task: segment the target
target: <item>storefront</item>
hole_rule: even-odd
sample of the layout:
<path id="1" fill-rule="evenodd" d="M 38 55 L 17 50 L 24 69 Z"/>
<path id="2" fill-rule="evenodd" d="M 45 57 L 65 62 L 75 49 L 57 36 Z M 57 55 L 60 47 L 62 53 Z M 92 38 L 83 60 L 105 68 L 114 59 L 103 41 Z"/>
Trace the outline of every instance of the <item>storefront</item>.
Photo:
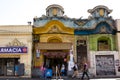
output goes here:
<path id="1" fill-rule="evenodd" d="M 58 70 L 57 70 L 59 73 L 63 64 L 65 66 L 66 74 L 64 75 L 67 75 L 68 67 L 68 63 L 70 55 L 70 52 L 72 45 L 71 43 L 48 43 L 43 42 L 36 44 L 35 48 L 36 50 L 34 57 L 37 58 L 34 60 L 37 60 L 33 63 L 35 63 L 34 66 L 34 71 L 36 70 L 36 72 L 34 72 L 33 77 L 34 76 L 36 76 L 41 73 L 36 73 L 40 71 L 41 66 L 43 66 L 47 68 L 51 68 L 53 71 L 53 75 L 55 75 L 56 67 L 58 67 Z"/>
<path id="2" fill-rule="evenodd" d="M 72 44 L 70 43 L 38 43 L 36 47 L 36 49 L 40 50 L 40 53 L 37 53 L 41 55 L 39 56 L 35 56 L 39 58 L 42 56 L 43 56 L 43 57 L 40 62 L 43 63 L 45 64 L 43 65 L 50 67 L 54 66 L 54 67 L 58 65 L 62 66 L 63 63 L 66 67 L 67 69 L 67 58 L 69 57 L 70 51 Z"/>
<path id="3" fill-rule="evenodd" d="M 32 46 L 31 48 L 32 44 L 32 34 L 31 36 L 32 30 L 32 26 L 28 25 L 24 26 L 17 26 L 13 25 L 15 26 L 0 26 L 0 30 L 4 31 L 2 32 L 0 32 L 0 76 L 22 76 L 31 77 L 31 64 L 32 60 L 31 56 L 32 54 L 31 55 Z"/>
<path id="4" fill-rule="evenodd" d="M 0 75 L 3 76 L 23 76 L 24 74 L 24 66 L 21 66 L 20 59 L 20 55 L 23 54 L 27 54 L 28 48 L 26 47 L 21 47 L 17 46 L 17 47 L 12 46 L 8 46 L 6 47 L 0 47 L 0 57 L 1 55 L 0 60 Z M 19 69 L 16 70 L 16 66 L 18 66 Z M 21 72 L 22 74 L 23 75 L 20 74 Z M 24 64 L 23 62 L 22 64 Z"/>
<path id="5" fill-rule="evenodd" d="M 15 65 L 19 63 L 18 62 L 19 58 L 0 58 L 0 76 L 15 76 Z"/>

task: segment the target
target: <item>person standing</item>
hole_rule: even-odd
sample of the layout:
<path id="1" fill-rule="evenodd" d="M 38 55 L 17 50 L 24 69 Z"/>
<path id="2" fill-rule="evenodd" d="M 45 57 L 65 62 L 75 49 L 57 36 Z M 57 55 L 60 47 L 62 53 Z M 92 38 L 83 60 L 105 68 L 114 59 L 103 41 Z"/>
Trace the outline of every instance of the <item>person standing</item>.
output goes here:
<path id="1" fill-rule="evenodd" d="M 45 74 L 45 78 L 50 79 L 52 78 L 53 71 L 51 67 L 48 67 L 46 70 Z"/>
<path id="2" fill-rule="evenodd" d="M 40 68 L 41 73 L 40 77 L 45 78 L 45 72 L 46 70 L 45 65 L 42 65 Z"/>
<path id="3" fill-rule="evenodd" d="M 85 75 L 88 77 L 89 80 L 88 69 L 88 64 L 86 63 L 84 63 L 83 68 L 82 80 L 83 80 Z"/>
<path id="4" fill-rule="evenodd" d="M 78 73 L 78 66 L 76 61 L 73 68 L 74 72 L 72 76 L 72 78 L 77 77 Z"/>
<path id="5" fill-rule="evenodd" d="M 66 65 L 62 64 L 61 71 L 61 75 L 64 76 L 65 76 L 65 66 Z"/>
<path id="6" fill-rule="evenodd" d="M 18 76 L 18 64 L 16 64 L 15 67 L 15 76 Z"/>

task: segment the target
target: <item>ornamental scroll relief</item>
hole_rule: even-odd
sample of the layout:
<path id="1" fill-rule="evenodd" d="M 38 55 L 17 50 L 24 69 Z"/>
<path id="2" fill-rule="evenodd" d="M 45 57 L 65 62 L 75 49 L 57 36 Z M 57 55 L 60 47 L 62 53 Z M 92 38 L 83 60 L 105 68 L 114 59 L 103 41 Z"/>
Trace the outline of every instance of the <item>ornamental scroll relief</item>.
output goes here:
<path id="1" fill-rule="evenodd" d="M 57 26 L 55 25 L 47 32 L 50 33 L 60 33 L 61 32 Z"/>
<path id="2" fill-rule="evenodd" d="M 24 43 L 19 41 L 19 40 L 15 38 L 12 42 L 10 42 L 5 46 L 9 46 L 7 47 L 11 46 L 15 46 L 16 47 L 21 46 L 25 46 L 25 44 Z"/>

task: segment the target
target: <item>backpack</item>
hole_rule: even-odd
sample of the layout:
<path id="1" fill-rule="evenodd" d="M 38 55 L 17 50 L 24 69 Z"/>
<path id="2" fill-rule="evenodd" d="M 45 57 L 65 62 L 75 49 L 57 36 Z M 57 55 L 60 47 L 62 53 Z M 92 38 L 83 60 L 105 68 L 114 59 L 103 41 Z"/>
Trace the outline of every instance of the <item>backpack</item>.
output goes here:
<path id="1" fill-rule="evenodd" d="M 73 69 L 75 72 L 77 70 L 76 66 L 74 66 Z"/>

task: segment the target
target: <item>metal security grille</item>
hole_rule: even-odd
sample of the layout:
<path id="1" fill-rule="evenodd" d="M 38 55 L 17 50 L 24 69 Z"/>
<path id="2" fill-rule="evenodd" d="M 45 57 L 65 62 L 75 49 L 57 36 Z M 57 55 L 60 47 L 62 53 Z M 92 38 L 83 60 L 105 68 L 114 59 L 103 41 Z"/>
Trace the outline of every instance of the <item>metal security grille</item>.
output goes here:
<path id="1" fill-rule="evenodd" d="M 96 75 L 101 76 L 107 75 L 105 76 L 110 75 L 116 75 L 115 70 L 114 56 L 115 55 L 97 55 L 95 56 L 96 60 Z"/>

